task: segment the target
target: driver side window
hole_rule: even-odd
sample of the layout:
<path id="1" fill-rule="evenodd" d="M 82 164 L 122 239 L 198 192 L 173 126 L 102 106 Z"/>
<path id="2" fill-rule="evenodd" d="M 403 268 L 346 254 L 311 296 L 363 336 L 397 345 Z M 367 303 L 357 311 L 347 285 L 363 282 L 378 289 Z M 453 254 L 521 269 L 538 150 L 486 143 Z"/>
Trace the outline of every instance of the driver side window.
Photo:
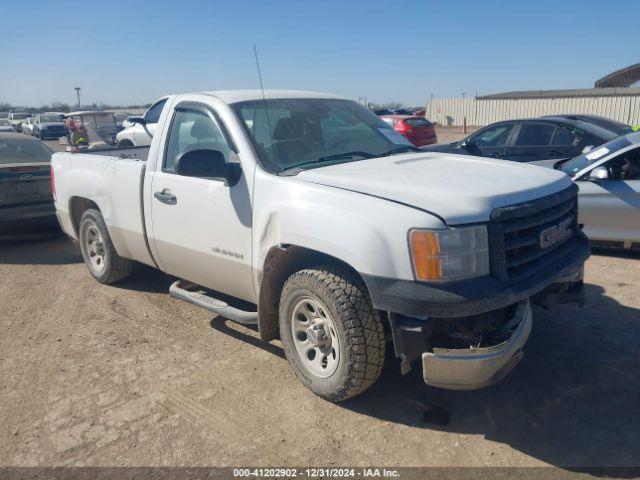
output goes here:
<path id="1" fill-rule="evenodd" d="M 231 150 L 223 134 L 218 126 L 210 116 L 201 111 L 184 109 L 186 110 L 177 110 L 171 124 L 163 168 L 165 172 L 175 173 L 175 164 L 178 157 L 187 151 L 204 149 L 219 150 L 227 161 Z"/>
<path id="2" fill-rule="evenodd" d="M 513 130 L 514 124 L 501 124 L 487 129 L 471 137 L 470 142 L 479 147 L 488 147 L 505 146 L 512 130 Z"/>
<path id="3" fill-rule="evenodd" d="M 635 180 L 640 180 L 640 147 L 633 149 L 625 152 L 607 162 L 606 165 L 609 171 L 610 180 L 618 180 L 622 181 Z"/>

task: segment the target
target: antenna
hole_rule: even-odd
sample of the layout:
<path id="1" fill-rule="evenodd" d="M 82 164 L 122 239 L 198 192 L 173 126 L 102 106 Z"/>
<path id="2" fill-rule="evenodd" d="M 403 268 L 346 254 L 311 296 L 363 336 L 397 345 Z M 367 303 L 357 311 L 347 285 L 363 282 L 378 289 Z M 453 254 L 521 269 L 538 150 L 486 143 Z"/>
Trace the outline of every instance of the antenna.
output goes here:
<path id="1" fill-rule="evenodd" d="M 265 113 L 269 133 L 270 147 L 273 153 L 273 142 L 272 131 L 266 101 L 263 85 L 263 83 L 259 61 L 257 49 L 256 45 L 253 45 L 254 54 L 256 63 L 260 86 L 262 96 L 263 106 Z"/>

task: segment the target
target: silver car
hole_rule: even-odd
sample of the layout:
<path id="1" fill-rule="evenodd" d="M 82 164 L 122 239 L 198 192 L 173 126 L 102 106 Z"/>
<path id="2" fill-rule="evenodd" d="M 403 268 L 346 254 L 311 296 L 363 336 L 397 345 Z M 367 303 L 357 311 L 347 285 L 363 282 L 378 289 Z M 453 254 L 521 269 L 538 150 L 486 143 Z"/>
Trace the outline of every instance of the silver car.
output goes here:
<path id="1" fill-rule="evenodd" d="M 560 170 L 568 174 L 579 185 L 579 223 L 584 224 L 584 231 L 594 243 L 607 246 L 640 249 L 640 131 L 621 136 L 590 151 L 582 154 L 568 161 L 545 160 L 531 163 Z"/>

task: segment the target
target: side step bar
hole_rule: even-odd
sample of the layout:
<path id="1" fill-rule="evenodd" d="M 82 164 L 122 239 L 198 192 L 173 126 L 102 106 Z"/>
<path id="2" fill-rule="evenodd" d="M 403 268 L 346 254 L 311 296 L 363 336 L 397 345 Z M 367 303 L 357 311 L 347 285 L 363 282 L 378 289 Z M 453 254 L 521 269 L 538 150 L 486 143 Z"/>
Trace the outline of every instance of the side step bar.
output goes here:
<path id="1" fill-rule="evenodd" d="M 214 298 L 200 292 L 187 290 L 196 286 L 196 285 L 178 280 L 170 286 L 169 292 L 172 297 L 185 301 L 210 311 L 230 320 L 246 325 L 257 325 L 258 321 L 258 313 L 237 309 L 220 300 Z"/>

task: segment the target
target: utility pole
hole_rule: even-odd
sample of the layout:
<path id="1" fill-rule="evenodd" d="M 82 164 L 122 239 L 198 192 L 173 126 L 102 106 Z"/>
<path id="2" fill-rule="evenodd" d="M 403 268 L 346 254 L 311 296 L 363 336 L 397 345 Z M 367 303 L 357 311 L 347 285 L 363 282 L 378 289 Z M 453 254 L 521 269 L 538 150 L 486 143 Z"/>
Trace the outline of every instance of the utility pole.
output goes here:
<path id="1" fill-rule="evenodd" d="M 81 87 L 74 87 L 75 91 L 76 89 L 77 99 L 77 107 L 80 108 L 81 104 L 80 97 L 80 93 Z"/>

